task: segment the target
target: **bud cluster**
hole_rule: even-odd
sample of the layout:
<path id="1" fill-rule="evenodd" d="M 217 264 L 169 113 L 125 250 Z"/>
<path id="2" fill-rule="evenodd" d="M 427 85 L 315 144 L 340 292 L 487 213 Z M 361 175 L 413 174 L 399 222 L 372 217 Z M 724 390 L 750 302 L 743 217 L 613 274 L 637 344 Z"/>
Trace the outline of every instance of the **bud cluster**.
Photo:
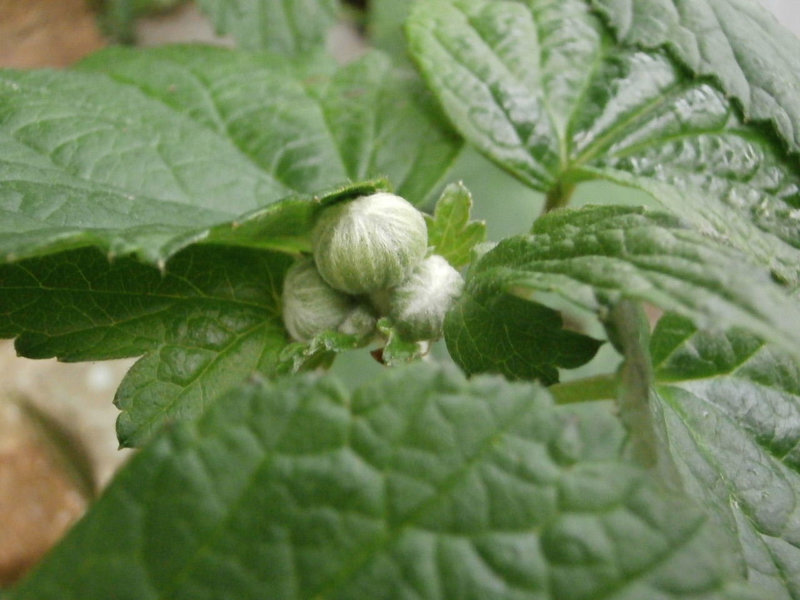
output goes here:
<path id="1" fill-rule="evenodd" d="M 403 198 L 389 193 L 377 193 L 338 204 L 324 210 L 318 219 L 312 233 L 313 259 L 304 259 L 292 266 L 285 278 L 282 298 L 284 323 L 291 336 L 298 341 L 306 341 L 325 331 L 336 330 L 366 339 L 375 333 L 378 318 L 388 315 L 402 337 L 408 341 L 430 340 L 440 337 L 445 314 L 463 286 L 462 276 L 439 255 L 426 256 L 428 239 L 426 224 L 420 212 Z"/>

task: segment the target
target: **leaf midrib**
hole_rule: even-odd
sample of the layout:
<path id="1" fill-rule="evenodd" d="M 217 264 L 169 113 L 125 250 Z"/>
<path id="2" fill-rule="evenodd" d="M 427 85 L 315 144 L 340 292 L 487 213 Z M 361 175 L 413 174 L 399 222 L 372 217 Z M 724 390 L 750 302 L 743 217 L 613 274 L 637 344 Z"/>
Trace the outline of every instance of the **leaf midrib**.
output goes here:
<path id="1" fill-rule="evenodd" d="M 514 132 L 516 138 L 519 143 L 521 149 L 527 150 L 527 146 L 514 122 L 509 117 L 508 111 L 497 101 L 496 92 L 471 68 L 456 57 L 442 40 L 439 39 L 436 31 L 431 31 L 432 34 L 430 39 L 435 41 L 441 50 L 450 56 L 454 64 L 456 64 L 474 80 L 484 87 L 493 100 L 495 106 L 504 116 L 507 122 Z M 545 189 L 556 184 L 556 178 L 544 165 L 535 160 L 534 163 L 527 166 L 536 169 L 533 173 L 540 181 L 542 187 L 532 186 L 535 189 Z M 449 93 L 458 98 L 458 95 L 453 93 L 452 88 L 448 87 Z M 534 158 L 528 152 L 527 154 L 529 158 Z M 526 174 L 522 174 L 523 178 L 527 179 Z M 531 185 L 532 181 L 527 183 Z"/>
<path id="2" fill-rule="evenodd" d="M 530 411 L 539 399 L 529 395 L 499 424 L 491 434 L 481 442 L 475 453 L 441 483 L 429 497 L 408 513 L 404 519 L 393 524 L 387 523 L 389 531 L 380 539 L 366 547 L 347 564 L 325 582 L 321 584 L 310 594 L 310 598 L 322 598 L 342 584 L 349 580 L 378 553 L 395 543 L 405 529 L 413 524 L 430 509 L 435 506 L 461 482 L 463 476 L 471 472 L 494 446 L 498 440 L 509 434 L 512 429 L 519 424 L 521 416 Z M 357 421 L 357 416 L 353 414 L 353 422 Z M 352 445 L 351 450 L 360 456 Z"/>
<path id="3" fill-rule="evenodd" d="M 661 94 L 647 102 L 621 120 L 618 121 L 604 133 L 598 137 L 578 155 L 570 159 L 569 165 L 565 165 L 564 171 L 578 170 L 583 166 L 588 164 L 602 152 L 610 147 L 616 142 L 624 138 L 624 134 L 633 123 L 647 120 L 654 115 L 665 105 L 673 101 L 675 97 L 683 93 L 696 82 L 677 79 L 673 83 L 663 90 Z M 654 143 L 659 140 L 649 140 Z"/>
<path id="4" fill-rule="evenodd" d="M 271 331 L 275 332 L 280 330 L 275 327 L 275 323 L 266 320 L 255 324 L 243 331 L 237 332 L 225 346 L 214 352 L 213 358 L 206 363 L 186 384 L 182 384 L 180 392 L 173 395 L 167 403 L 161 406 L 146 419 L 136 421 L 136 433 L 141 434 L 142 430 L 152 431 L 151 426 L 155 423 L 163 420 L 163 416 L 176 406 L 179 402 L 183 402 L 183 397 L 191 387 L 195 385 L 199 379 L 203 378 L 207 371 L 215 367 L 219 361 L 229 353 L 234 352 L 236 347 L 257 334 Z M 163 345 L 176 345 L 182 347 L 186 347 L 182 344 L 175 344 L 165 343 L 149 351 L 145 356 L 155 355 Z M 120 411 L 130 414 L 132 410 L 128 409 Z"/>

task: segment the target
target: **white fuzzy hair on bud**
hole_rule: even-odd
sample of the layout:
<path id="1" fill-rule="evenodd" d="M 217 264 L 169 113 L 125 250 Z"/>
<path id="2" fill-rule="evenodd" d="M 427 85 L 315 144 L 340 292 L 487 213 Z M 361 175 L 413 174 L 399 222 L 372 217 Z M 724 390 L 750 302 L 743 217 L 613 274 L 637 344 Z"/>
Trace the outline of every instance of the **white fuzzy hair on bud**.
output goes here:
<path id="1" fill-rule="evenodd" d="M 376 332 L 377 319 L 374 313 L 367 307 L 363 305 L 359 305 L 352 309 L 345 319 L 338 327 L 338 331 L 344 334 L 356 336 L 361 340 L 370 336 Z"/>
<path id="2" fill-rule="evenodd" d="M 427 250 L 427 228 L 422 214 L 406 200 L 393 194 L 381 192 L 334 205 L 324 210 L 318 219 L 312 234 L 313 252 L 318 271 L 324 280 L 335 289 L 354 295 L 366 294 L 395 286 L 404 281 L 424 256 Z"/>
<path id="3" fill-rule="evenodd" d="M 409 341 L 428 340 L 440 338 L 446 314 L 452 304 L 462 291 L 464 283 L 460 274 L 441 256 L 433 255 L 421 262 L 407 280 L 395 288 L 392 292 L 390 310 L 389 314 L 402 337 Z"/>
<path id="4" fill-rule="evenodd" d="M 311 340 L 314 336 L 329 330 L 335 330 L 348 318 L 355 306 L 354 299 L 330 287 L 320 276 L 312 259 L 306 259 L 296 263 L 288 270 L 284 280 L 282 296 L 282 311 L 284 324 L 293 339 L 303 342 Z"/>

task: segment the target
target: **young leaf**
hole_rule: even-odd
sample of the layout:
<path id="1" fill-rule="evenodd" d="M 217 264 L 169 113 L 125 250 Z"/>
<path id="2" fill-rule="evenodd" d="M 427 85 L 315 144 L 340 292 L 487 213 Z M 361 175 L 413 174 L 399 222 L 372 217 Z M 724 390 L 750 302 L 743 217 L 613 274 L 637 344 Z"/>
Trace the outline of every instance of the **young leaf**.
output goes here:
<path id="1" fill-rule="evenodd" d="M 122 412 L 118 422 L 118 435 L 123 446 L 139 445 L 165 422 L 189 418 L 199 413 L 209 401 L 258 370 L 271 375 L 280 367 L 280 354 L 287 341 L 281 318 L 279 302 L 282 277 L 292 260 L 288 255 L 269 252 L 197 245 L 178 254 L 166 265 L 164 273 L 127 258 L 112 262 L 94 249 L 82 249 L 0 267 L 3 293 L 0 297 L 0 337 L 15 337 L 18 354 L 38 358 L 55 356 L 68 361 L 95 360 L 145 355 L 134 365 L 121 384 L 115 400 Z"/>
<path id="2" fill-rule="evenodd" d="M 553 212 L 537 221 L 531 235 L 510 238 L 501 242 L 473 265 L 467 277 L 465 298 L 491 290 L 496 294 L 510 294 L 535 301 L 537 292 L 554 293 L 583 308 L 595 311 L 602 317 L 609 308 L 624 298 L 648 302 L 664 309 L 681 313 L 700 326 L 720 328 L 739 326 L 779 343 L 797 356 L 800 339 L 800 307 L 766 272 L 751 264 L 739 253 L 685 228 L 673 217 L 639 208 L 607 206 Z M 449 319 L 445 332 L 448 342 L 467 334 L 465 323 L 477 318 L 478 311 L 471 309 L 457 319 Z M 495 360 L 508 356 L 507 348 Z M 507 328 L 518 331 L 516 324 Z M 486 351 L 494 351 L 489 344 Z"/>
<path id="3" fill-rule="evenodd" d="M 719 600 L 748 597 L 725 547 L 705 516 L 680 496 L 663 490 L 642 470 L 618 458 L 626 436 L 606 406 L 595 404 L 556 410 L 542 388 L 485 378 L 471 380 L 424 364 L 392 371 L 348 398 L 331 380 L 305 377 L 244 385 L 214 405 L 199 421 L 165 430 L 129 463 L 86 517 L 30 577 L 9 593 L 9 600 L 194 598 L 280 599 L 448 598 L 511 600 L 546 598 L 577 600 L 641 598 Z"/>
<path id="4" fill-rule="evenodd" d="M 376 54 L 338 70 L 326 60 L 314 59 L 296 64 L 274 57 L 198 47 L 173 47 L 147 51 L 110 49 L 83 63 L 83 70 L 105 70 L 111 77 L 88 72 L 0 72 L 0 260 L 4 261 L 91 244 L 116 254 L 134 253 L 147 262 L 162 263 L 185 244 L 178 241 L 207 237 L 210 225 L 240 221 L 244 213 L 256 212 L 293 193 L 312 194 L 366 174 L 388 176 L 396 188 L 420 203 L 448 168 L 460 142 L 430 120 L 424 100 L 416 101 L 417 84 L 393 79 L 386 57 Z M 384 137 L 395 138 L 397 153 L 385 152 Z M 365 78 L 357 87 L 352 75 L 355 71 Z M 356 148 L 363 160 L 351 160 Z"/>
<path id="5" fill-rule="evenodd" d="M 290 2 L 279 0 L 199 0 L 198 5 L 209 17 L 220 34 L 231 34 L 242 48 L 254 50 L 268 50 L 290 55 L 300 54 L 323 46 L 330 29 L 337 20 L 339 5 L 338 0 L 294 0 Z"/>
<path id="6" fill-rule="evenodd" d="M 383 364 L 389 367 L 411 363 L 423 357 L 430 348 L 430 342 L 425 341 L 423 342 L 409 341 L 403 340 L 389 318 L 383 318 L 378 320 L 378 330 L 384 337 L 386 341 L 383 347 L 372 354 Z"/>
<path id="7" fill-rule="evenodd" d="M 472 250 L 475 245 L 486 240 L 486 224 L 482 221 L 470 221 L 470 215 L 473 203 L 471 194 L 462 183 L 455 183 L 447 186 L 435 206 L 433 217 L 426 216 L 429 244 L 435 253 L 442 256 L 454 267 L 461 267 L 471 262 Z"/>
<path id="8" fill-rule="evenodd" d="M 724 240 L 774 270 L 782 279 L 800 284 L 800 220 L 796 217 L 800 199 L 800 166 L 773 133 L 772 127 L 748 120 L 749 113 L 741 112 L 726 92 L 704 78 L 693 78 L 660 49 L 648 50 L 616 43 L 599 16 L 589 10 L 590 0 L 528 3 L 504 0 L 431 0 L 418 3 L 408 22 L 411 51 L 456 128 L 480 150 L 533 187 L 547 193 L 550 208 L 565 204 L 574 185 L 588 178 L 607 178 L 643 189 L 705 233 Z M 760 69 L 759 79 L 747 84 L 759 99 L 752 104 L 766 106 L 782 124 L 793 122 L 787 115 L 798 107 L 796 70 L 779 75 L 796 41 L 775 57 L 738 50 L 741 59 L 749 64 L 743 75 Z M 618 22 L 633 17 L 647 24 L 647 29 L 666 27 L 678 16 L 662 21 L 655 5 L 673 5 L 669 0 L 602 0 Z M 685 11 L 681 18 L 706 34 L 705 20 L 692 20 L 689 15 L 712 4 L 733 15 L 743 3 L 739 0 L 706 0 L 694 3 L 675 0 Z M 717 46 L 702 42 L 703 53 L 710 55 Z M 737 17 L 735 25 L 740 36 L 749 35 Z M 786 103 L 787 113 L 775 104 L 775 97 Z M 790 37 L 776 28 L 775 40 Z M 770 79 L 772 92 L 761 94 L 768 87 L 763 78 Z M 664 35 L 649 36 L 659 46 Z M 744 12 L 758 15 L 755 5 Z M 631 28 L 632 36 L 645 29 Z M 757 30 L 759 40 L 767 34 Z"/>
<path id="9" fill-rule="evenodd" d="M 651 346 L 656 372 L 656 398 L 667 432 L 668 446 L 688 493 L 707 506 L 728 533 L 731 547 L 735 548 L 750 580 L 764 590 L 762 597 L 778 600 L 795 600 L 800 597 L 800 441 L 800 371 L 796 361 L 783 352 L 742 331 L 716 332 L 697 330 L 688 320 L 668 314 L 661 319 L 654 333 Z"/>
<path id="10" fill-rule="evenodd" d="M 362 347 L 363 343 L 358 336 L 345 334 L 338 332 L 324 332 L 308 342 L 293 342 L 287 345 L 281 353 L 279 366 L 277 372 L 284 374 L 294 374 L 315 369 L 321 367 L 326 368 L 331 366 L 337 354 Z"/>

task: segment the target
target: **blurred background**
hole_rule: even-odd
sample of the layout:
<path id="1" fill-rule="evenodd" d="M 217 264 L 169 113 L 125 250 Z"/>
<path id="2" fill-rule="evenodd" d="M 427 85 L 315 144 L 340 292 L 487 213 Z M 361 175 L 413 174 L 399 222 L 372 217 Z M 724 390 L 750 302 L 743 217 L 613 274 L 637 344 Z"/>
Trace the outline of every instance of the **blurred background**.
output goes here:
<path id="1" fill-rule="evenodd" d="M 81 515 L 131 452 L 118 450 L 114 427 L 117 411 L 111 403 L 117 385 L 133 361 L 70 364 L 16 358 L 11 341 L 0 341 L 0 587 L 12 583 L 42 556 Z M 147 46 L 183 41 L 198 41 L 231 46 L 230 38 L 220 37 L 193 4 L 174 0 L 147 1 L 150 7 L 157 3 L 160 13 L 134 19 L 137 2 L 128 0 L 108 0 L 102 24 L 97 21 L 101 0 L 0 0 L 0 68 L 65 68 L 89 53 L 111 43 L 112 38 Z M 488 219 L 490 237 L 496 239 L 523 231 L 539 212 L 542 198 L 502 174 L 477 155 L 468 153 L 456 164 L 452 179 L 464 178 L 475 196 L 477 217 Z M 355 27 L 344 25 L 332 31 L 329 47 L 343 62 L 359 54 L 364 46 Z M 786 26 L 800 36 L 800 0 L 758 0 Z M 351 381 L 361 381 L 379 367 L 368 358 L 341 362 L 337 368 Z M 598 185 L 580 189 L 575 202 L 600 201 L 613 195 L 616 202 L 626 192 Z M 479 198 L 497 196 L 497 189 L 503 190 L 504 202 L 501 212 Z M 481 172 L 479 180 L 471 181 L 470 173 Z M 509 208 L 508 199 L 513 199 L 514 207 Z"/>

